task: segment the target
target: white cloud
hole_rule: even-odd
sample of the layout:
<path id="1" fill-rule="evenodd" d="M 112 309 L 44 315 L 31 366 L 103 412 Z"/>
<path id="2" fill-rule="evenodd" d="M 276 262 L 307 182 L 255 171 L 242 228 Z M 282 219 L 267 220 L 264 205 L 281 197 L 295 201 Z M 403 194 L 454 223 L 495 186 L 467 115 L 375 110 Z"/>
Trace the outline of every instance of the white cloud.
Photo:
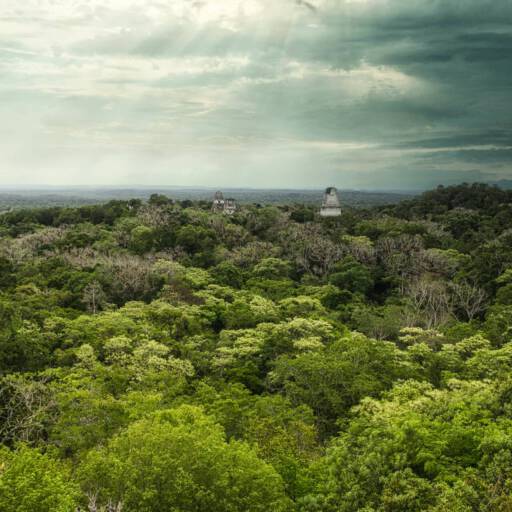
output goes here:
<path id="1" fill-rule="evenodd" d="M 480 59 L 483 38 L 471 54 L 452 55 L 449 51 L 468 51 L 468 43 L 460 44 L 457 30 L 438 31 L 434 22 L 429 33 L 421 24 L 421 19 L 443 21 L 442 8 L 447 5 L 446 24 L 462 13 L 452 0 L 423 7 L 415 0 L 315 0 L 316 10 L 294 0 L 3 0 L 0 7 L 0 114 L 2 118 L 0 182 L 29 181 L 123 182 L 207 183 L 235 180 L 240 185 L 307 184 L 343 176 L 415 165 L 419 170 L 434 152 L 446 160 L 434 164 L 468 170 L 473 163 L 465 161 L 464 148 L 484 152 L 504 145 L 492 140 L 491 127 L 506 133 L 509 97 L 502 74 L 493 90 L 494 75 L 486 53 Z M 491 134 L 484 143 L 457 141 L 430 148 L 414 146 L 422 137 L 462 137 L 464 124 Z M 468 18 L 481 11 L 473 0 L 463 14 Z M 487 170 L 494 172 L 504 162 L 489 162 Z M 491 4 L 485 3 L 494 23 L 498 22 Z M 456 86 L 466 88 L 466 94 L 456 94 Z M 487 98 L 481 95 L 484 90 L 494 91 Z M 408 147 L 396 149 L 399 141 Z"/>

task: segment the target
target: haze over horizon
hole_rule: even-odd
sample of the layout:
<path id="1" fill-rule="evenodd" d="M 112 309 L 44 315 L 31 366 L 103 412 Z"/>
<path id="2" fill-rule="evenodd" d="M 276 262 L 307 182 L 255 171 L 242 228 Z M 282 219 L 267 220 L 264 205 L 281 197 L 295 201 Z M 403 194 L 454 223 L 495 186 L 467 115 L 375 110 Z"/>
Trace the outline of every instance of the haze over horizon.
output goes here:
<path id="1" fill-rule="evenodd" d="M 0 118 L 0 185 L 183 186 L 307 189 L 334 184 L 340 188 L 401 190 L 424 189 L 440 184 L 512 179 L 512 4 L 507 0 L 168 0 L 24 0 L 3 0 L 0 10 Z"/>

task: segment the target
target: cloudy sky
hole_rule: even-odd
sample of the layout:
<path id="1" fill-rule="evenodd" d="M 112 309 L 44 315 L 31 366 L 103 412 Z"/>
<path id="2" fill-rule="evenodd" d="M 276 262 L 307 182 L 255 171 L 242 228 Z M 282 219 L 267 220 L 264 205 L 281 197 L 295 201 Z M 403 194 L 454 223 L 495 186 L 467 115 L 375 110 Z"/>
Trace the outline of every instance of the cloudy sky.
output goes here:
<path id="1" fill-rule="evenodd" d="M 17 184 L 184 185 L 315 188 L 333 184 L 342 188 L 383 189 L 425 188 L 442 183 L 512 179 L 512 0 L 0 0 L 0 186 Z"/>

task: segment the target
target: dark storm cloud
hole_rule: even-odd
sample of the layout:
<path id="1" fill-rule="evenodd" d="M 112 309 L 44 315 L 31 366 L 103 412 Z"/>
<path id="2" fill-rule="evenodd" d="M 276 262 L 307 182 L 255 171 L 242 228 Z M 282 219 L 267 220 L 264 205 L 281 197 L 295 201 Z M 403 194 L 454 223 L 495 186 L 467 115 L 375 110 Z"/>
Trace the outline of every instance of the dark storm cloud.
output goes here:
<path id="1" fill-rule="evenodd" d="M 486 133 L 467 130 L 460 130 L 457 134 L 447 133 L 443 136 L 432 138 L 417 139 L 415 142 L 415 147 L 422 149 L 445 148 L 454 147 L 484 145 L 507 146 L 511 145 L 512 141 L 509 131 L 501 129 L 489 129 Z M 408 147 L 407 141 L 393 145 L 397 148 L 404 148 Z"/>
<path id="2" fill-rule="evenodd" d="M 84 150 L 83 141 L 109 147 L 152 147 L 161 144 L 160 152 L 165 154 L 166 146 L 180 149 L 179 165 L 208 165 L 223 152 L 218 147 L 225 143 L 225 160 L 216 163 L 216 170 L 225 166 L 229 177 L 241 166 L 256 170 L 255 162 L 263 160 L 270 173 L 253 173 L 249 185 L 271 185 L 276 172 L 292 177 L 295 168 L 303 186 L 315 184 L 317 178 L 307 176 L 308 165 L 323 169 L 325 179 L 365 186 L 373 182 L 386 186 L 406 175 L 402 183 L 428 187 L 440 181 L 495 179 L 512 175 L 512 2 L 508 0 L 332 0 L 302 1 L 236 0 L 192 2 L 180 0 L 170 3 L 137 0 L 128 5 L 120 0 L 76 2 L 58 18 L 51 9 L 16 17 L 16 6 L 0 19 L 11 32 L 0 45 L 0 63 L 4 63 L 4 84 L 0 86 L 2 96 L 18 96 L 14 104 L 32 105 L 33 126 L 46 126 L 39 140 L 67 140 Z M 14 26 L 23 26 L 26 36 L 16 41 Z M 36 25 L 48 31 L 48 37 L 37 40 Z M 14 116 L 14 109 L 3 104 L 0 114 Z M 67 127 L 60 136 L 56 126 Z M 44 104 L 54 106 L 50 113 Z"/>
<path id="3" fill-rule="evenodd" d="M 478 149 L 463 149 L 451 151 L 435 152 L 429 153 L 425 155 L 416 157 L 425 161 L 428 160 L 434 162 L 439 160 L 444 161 L 447 159 L 455 160 L 459 162 L 466 162 L 466 163 L 483 165 L 491 163 L 504 165 L 508 167 L 512 164 L 512 147 L 506 148 L 488 148 L 482 147 Z"/>

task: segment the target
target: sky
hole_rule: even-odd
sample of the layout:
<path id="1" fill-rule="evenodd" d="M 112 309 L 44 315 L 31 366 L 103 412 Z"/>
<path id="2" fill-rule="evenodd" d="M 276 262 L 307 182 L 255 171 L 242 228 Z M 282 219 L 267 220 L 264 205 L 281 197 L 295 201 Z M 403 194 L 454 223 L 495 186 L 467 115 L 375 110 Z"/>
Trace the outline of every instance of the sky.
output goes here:
<path id="1" fill-rule="evenodd" d="M 329 185 L 361 189 L 423 189 L 441 184 L 512 179 L 512 0 L 0 0 L 0 185 L 157 185 L 276 188 L 322 188 Z"/>

